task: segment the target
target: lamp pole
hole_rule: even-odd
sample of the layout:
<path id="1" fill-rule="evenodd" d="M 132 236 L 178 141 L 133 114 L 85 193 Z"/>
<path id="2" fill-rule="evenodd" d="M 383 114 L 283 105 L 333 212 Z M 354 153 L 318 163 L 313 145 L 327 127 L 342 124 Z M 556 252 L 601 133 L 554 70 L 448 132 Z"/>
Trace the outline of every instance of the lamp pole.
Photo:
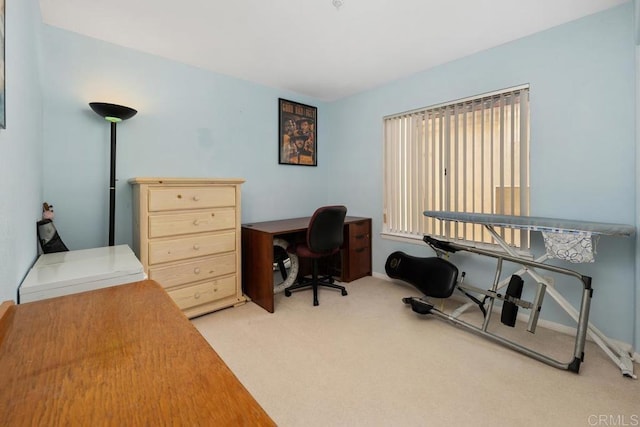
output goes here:
<path id="1" fill-rule="evenodd" d="M 110 122 L 111 135 L 110 146 L 110 170 L 109 193 L 109 246 L 114 246 L 115 242 L 115 203 L 116 189 L 115 185 L 116 177 L 116 124 L 121 121 L 126 120 L 134 116 L 137 112 L 137 110 L 125 106 L 114 104 L 97 102 L 93 102 L 89 104 L 92 110 Z"/>
<path id="2" fill-rule="evenodd" d="M 109 217 L 109 246 L 114 246 L 115 234 L 115 209 L 116 199 L 115 201 L 116 191 L 115 185 L 116 177 L 116 122 L 112 121 L 110 124 L 111 131 L 110 152 L 110 167 L 109 198 L 110 202 Z"/>

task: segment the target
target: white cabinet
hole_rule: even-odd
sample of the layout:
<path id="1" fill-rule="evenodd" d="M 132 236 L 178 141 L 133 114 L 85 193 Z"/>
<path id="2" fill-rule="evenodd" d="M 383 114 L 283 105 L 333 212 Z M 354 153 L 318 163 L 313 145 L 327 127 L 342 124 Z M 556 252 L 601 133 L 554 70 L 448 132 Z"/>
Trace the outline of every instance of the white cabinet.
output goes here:
<path id="1" fill-rule="evenodd" d="M 20 303 L 30 302 L 128 283 L 144 280 L 146 276 L 143 267 L 127 244 L 107 247 L 42 254 L 37 260 L 21 284 L 19 289 Z"/>

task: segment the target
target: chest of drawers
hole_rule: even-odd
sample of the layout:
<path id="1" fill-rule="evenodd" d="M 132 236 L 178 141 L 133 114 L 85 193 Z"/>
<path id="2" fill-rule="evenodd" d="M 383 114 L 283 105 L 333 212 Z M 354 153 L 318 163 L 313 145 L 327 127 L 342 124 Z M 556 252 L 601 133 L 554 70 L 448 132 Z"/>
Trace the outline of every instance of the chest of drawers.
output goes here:
<path id="1" fill-rule="evenodd" d="M 189 318 L 224 308 L 244 303 L 246 299 L 242 293 L 241 280 L 240 187 L 244 180 L 238 179 L 174 178 L 134 178 L 129 181 L 133 188 L 133 229 L 134 251 L 140 260 L 149 278 L 161 284 L 176 303 Z"/>

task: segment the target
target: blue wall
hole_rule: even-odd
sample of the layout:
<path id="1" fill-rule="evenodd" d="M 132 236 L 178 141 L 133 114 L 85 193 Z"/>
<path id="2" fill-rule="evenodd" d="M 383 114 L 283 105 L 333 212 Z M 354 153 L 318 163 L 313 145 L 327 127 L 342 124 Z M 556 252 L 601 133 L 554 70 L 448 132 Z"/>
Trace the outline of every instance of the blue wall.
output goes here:
<path id="1" fill-rule="evenodd" d="M 0 301 L 17 299 L 16 289 L 37 256 L 36 222 L 41 217 L 42 194 L 42 92 L 40 79 L 39 40 L 41 18 L 37 1 L 6 0 L 6 35 L 5 55 L 6 103 L 6 129 L 0 129 Z"/>
<path id="2" fill-rule="evenodd" d="M 327 157 L 325 105 L 315 100 L 257 85 L 134 51 L 45 25 L 43 32 L 45 75 L 44 164 L 45 176 L 44 191 L 46 199 L 55 206 L 57 228 L 70 250 L 107 245 L 109 158 L 110 125 L 88 107 L 90 101 L 113 102 L 133 107 L 139 111 L 135 117 L 117 125 L 117 169 L 116 244 L 131 243 L 131 190 L 127 180 L 133 177 L 169 176 L 184 177 L 244 177 L 242 216 L 244 222 L 310 215 L 318 204 L 327 202 Z M 278 97 L 318 106 L 319 131 L 318 167 L 300 167 L 278 164 Z"/>
<path id="3" fill-rule="evenodd" d="M 7 30 L 14 26 L 7 47 L 7 104 L 9 129 L 0 132 L 0 180 L 3 214 L 0 218 L 0 290 L 10 299 L 35 256 L 35 225 L 43 199 L 55 205 L 57 229 L 72 250 L 106 245 L 107 238 L 109 126 L 86 105 L 92 101 L 120 102 L 140 110 L 136 117 L 118 125 L 118 185 L 116 243 L 131 243 L 131 194 L 127 179 L 137 176 L 243 177 L 248 181 L 243 187 L 243 222 L 308 215 L 321 203 L 346 203 L 352 215 L 371 216 L 374 222 L 374 271 L 381 273 L 387 255 L 398 248 L 421 256 L 430 254 L 426 247 L 382 239 L 382 116 L 524 83 L 531 84 L 531 142 L 532 214 L 635 224 L 635 82 L 633 8 L 631 3 L 391 83 L 374 90 L 330 104 L 216 74 L 39 24 L 37 1 L 8 1 Z M 634 239 L 601 238 L 596 264 L 579 267 L 594 278 L 595 291 L 591 319 L 609 336 L 634 343 Z M 277 99 L 281 97 L 319 106 L 319 164 L 318 168 L 277 165 Z M 565 321 L 557 310 L 544 308 L 543 317 Z M 558 284 L 564 294 L 576 302 L 573 285 Z M 458 260 L 464 269 L 475 267 L 477 262 L 461 255 Z M 469 281 L 483 283 L 483 273 L 472 276 L 469 270 Z M 537 238 L 533 243 L 537 251 L 542 243 Z M 42 47 L 42 65 L 37 60 Z"/>
<path id="4" fill-rule="evenodd" d="M 630 224 L 635 224 L 635 74 L 632 5 L 628 4 L 437 67 L 330 105 L 330 120 L 333 125 L 331 175 L 336 185 L 330 186 L 330 198 L 348 200 L 350 206 L 367 212 L 374 217 L 374 230 L 382 230 L 382 116 L 527 83 L 531 86 L 531 197 L 532 215 Z M 595 293 L 590 319 L 609 336 L 633 343 L 635 306 L 634 299 L 634 239 L 604 237 L 599 240 L 597 260 L 593 265 L 580 265 L 579 271 L 593 276 Z M 404 250 L 415 255 L 425 256 L 431 253 L 425 244 L 407 245 L 383 238 L 374 232 L 374 271 L 383 272 L 385 258 L 394 250 Z M 484 287 L 491 283 L 493 271 L 477 272 L 476 257 L 459 254 L 451 258 L 468 272 L 466 281 Z M 558 289 L 577 305 L 580 291 L 575 282 L 560 282 Z M 546 303 L 541 316 L 563 323 L 568 318 L 552 303 Z M 533 249 L 538 253 L 544 248 L 536 232 Z"/>

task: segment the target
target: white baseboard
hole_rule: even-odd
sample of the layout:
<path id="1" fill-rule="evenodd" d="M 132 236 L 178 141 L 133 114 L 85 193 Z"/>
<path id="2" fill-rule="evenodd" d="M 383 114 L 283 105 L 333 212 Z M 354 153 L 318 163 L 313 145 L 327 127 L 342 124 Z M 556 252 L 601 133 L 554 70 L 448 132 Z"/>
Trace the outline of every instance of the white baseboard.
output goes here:
<path id="1" fill-rule="evenodd" d="M 571 336 L 575 336 L 577 333 L 577 328 L 542 319 L 539 318 L 538 325 L 544 328 Z M 638 358 L 640 355 L 638 352 L 634 352 L 633 346 L 631 344 L 618 340 L 606 337 L 607 339 L 624 351 L 630 354 L 636 360 L 640 360 Z M 528 322 L 528 315 L 524 314 L 518 314 L 517 319 L 524 322 Z M 587 333 L 587 341 L 594 342 L 589 333 Z"/>
<path id="2" fill-rule="evenodd" d="M 544 328 L 571 336 L 575 336 L 578 328 L 542 319 L 539 318 L 538 325 Z M 640 361 L 640 353 L 634 350 L 632 345 L 628 343 L 610 338 L 608 338 L 612 343 L 616 345 L 622 350 L 629 353 L 632 357 L 634 361 Z M 373 276 L 380 279 L 392 282 L 401 282 L 390 278 L 390 277 L 385 274 L 373 272 Z M 462 295 L 454 294 L 449 298 L 462 302 L 469 302 L 469 300 L 465 299 Z M 529 315 L 522 313 L 517 315 L 517 319 L 526 323 Z M 593 342 L 593 340 L 588 333 L 587 336 L 587 340 Z M 494 312 L 501 310 L 501 307 L 494 307 Z"/>

